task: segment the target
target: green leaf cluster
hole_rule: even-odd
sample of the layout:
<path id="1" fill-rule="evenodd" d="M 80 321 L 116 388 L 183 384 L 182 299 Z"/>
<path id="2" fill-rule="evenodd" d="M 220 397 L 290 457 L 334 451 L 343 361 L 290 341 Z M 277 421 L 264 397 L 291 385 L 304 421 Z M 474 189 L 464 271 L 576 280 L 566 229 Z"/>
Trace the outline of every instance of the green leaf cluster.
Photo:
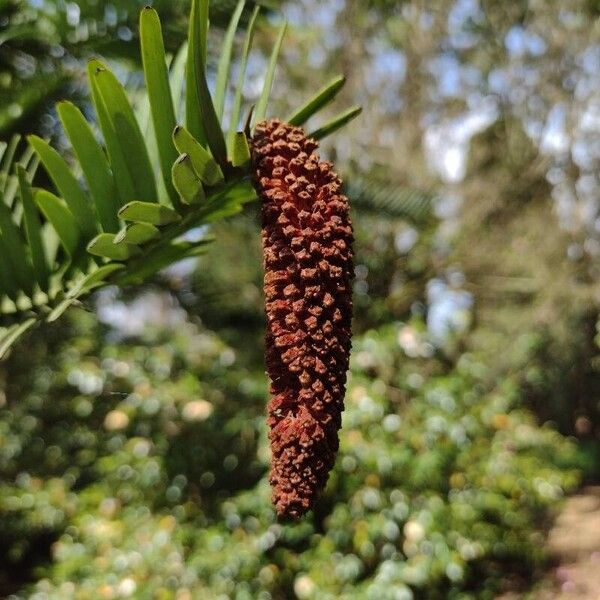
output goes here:
<path id="1" fill-rule="evenodd" d="M 204 252 L 207 241 L 185 242 L 184 235 L 191 229 L 228 217 L 242 210 L 244 204 L 257 198 L 251 182 L 250 132 L 240 130 L 246 67 L 257 27 L 260 6 L 254 8 L 245 35 L 227 128 L 222 125 L 225 101 L 228 92 L 235 37 L 246 2 L 238 1 L 224 40 L 213 100 L 207 81 L 207 47 L 209 23 L 209 0 L 192 0 L 187 45 L 169 68 L 159 14 L 151 7 L 143 8 L 140 15 L 140 45 L 150 119 L 149 135 L 141 125 L 135 107 L 117 76 L 103 62 L 92 58 L 87 69 L 91 99 L 96 112 L 97 128 L 70 102 L 60 102 L 56 109 L 78 164 L 73 166 L 43 138 L 30 136 L 20 164 L 13 164 L 19 140 L 0 146 L 4 158 L 0 182 L 0 249 L 5 258 L 0 265 L 0 359 L 21 333 L 39 321 L 51 321 L 95 289 L 107 284 L 137 284 L 175 262 Z M 263 88 L 252 123 L 266 117 L 270 92 L 287 25 L 281 24 L 265 75 Z M 294 123 L 302 124 L 335 98 L 344 81 L 340 78 L 320 92 L 295 113 Z M 328 135 L 359 113 L 353 108 L 315 132 L 316 138 Z M 37 188 L 33 177 L 40 162 L 53 185 L 53 190 Z M 183 87 L 185 94 L 185 123 L 178 123 L 175 100 Z"/>

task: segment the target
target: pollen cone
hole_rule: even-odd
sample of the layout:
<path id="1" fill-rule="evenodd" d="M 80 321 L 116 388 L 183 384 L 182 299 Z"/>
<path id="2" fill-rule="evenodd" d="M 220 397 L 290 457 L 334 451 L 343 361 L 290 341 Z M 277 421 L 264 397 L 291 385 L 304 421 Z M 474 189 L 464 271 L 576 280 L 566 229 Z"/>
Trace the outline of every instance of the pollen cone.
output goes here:
<path id="1" fill-rule="evenodd" d="M 347 198 L 341 192 L 341 182 L 329 163 L 318 159 L 316 141 L 306 137 L 301 129 L 273 119 L 258 124 L 252 144 L 255 185 L 262 202 L 262 233 L 265 271 L 264 286 L 267 322 L 266 345 L 266 363 L 271 382 L 268 418 L 272 456 L 271 484 L 273 501 L 280 517 L 298 518 L 311 509 L 326 483 L 339 446 L 338 433 L 341 423 L 351 342 L 353 255 L 352 251 L 353 233 Z"/>

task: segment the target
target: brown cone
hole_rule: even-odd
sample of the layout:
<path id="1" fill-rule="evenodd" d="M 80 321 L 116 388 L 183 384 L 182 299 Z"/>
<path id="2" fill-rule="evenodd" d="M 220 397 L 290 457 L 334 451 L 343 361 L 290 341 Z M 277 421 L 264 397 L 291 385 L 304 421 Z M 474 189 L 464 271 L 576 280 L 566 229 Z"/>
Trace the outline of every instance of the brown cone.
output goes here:
<path id="1" fill-rule="evenodd" d="M 280 517 L 297 518 L 309 511 L 326 483 L 337 452 L 351 342 L 353 255 L 352 250 L 353 234 L 347 198 L 341 193 L 341 182 L 328 162 L 320 161 L 316 152 L 317 142 L 306 137 L 302 129 L 274 120 L 259 123 L 252 144 L 256 187 L 262 201 L 263 241 L 265 274 L 264 285 L 267 318 L 266 361 L 273 396 L 268 407 L 272 461 L 270 480 L 273 490 L 273 501 Z"/>

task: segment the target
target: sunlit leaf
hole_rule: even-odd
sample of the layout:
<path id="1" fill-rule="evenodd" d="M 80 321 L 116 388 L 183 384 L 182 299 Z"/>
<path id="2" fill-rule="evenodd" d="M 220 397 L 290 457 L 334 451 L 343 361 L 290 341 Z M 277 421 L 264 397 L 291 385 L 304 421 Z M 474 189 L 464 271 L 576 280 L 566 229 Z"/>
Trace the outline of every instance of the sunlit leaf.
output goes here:
<path id="1" fill-rule="evenodd" d="M 148 148 L 140 130 L 139 125 L 124 89 L 114 74 L 107 67 L 102 66 L 96 69 L 94 76 L 107 113 L 116 134 L 116 139 L 121 148 L 123 159 L 129 171 L 137 197 L 142 198 L 146 201 L 157 201 L 158 197 L 155 178 L 148 152 Z"/>
<path id="2" fill-rule="evenodd" d="M 79 109 L 69 102 L 62 102 L 57 105 L 57 111 L 78 159 L 88 184 L 103 230 L 107 232 L 114 232 L 118 230 L 117 211 L 119 207 L 117 196 L 117 189 L 105 154 L 95 137 L 87 121 Z"/>
<path id="3" fill-rule="evenodd" d="M 148 95 L 160 160 L 163 178 L 169 196 L 173 202 L 177 203 L 177 198 L 171 182 L 170 173 L 171 167 L 177 156 L 171 137 L 176 121 L 167 67 L 161 25 L 158 15 L 155 10 L 148 6 L 141 10 L 140 23 L 140 35 L 143 64 Z"/>
<path id="4" fill-rule="evenodd" d="M 248 27 L 240 61 L 239 73 L 237 84 L 235 91 L 233 104 L 231 112 L 228 139 L 228 147 L 232 149 L 239 124 L 242 102 L 242 97 L 248 59 L 251 48 L 255 30 L 256 22 L 260 9 L 258 5 L 253 10 Z"/>
<path id="5" fill-rule="evenodd" d="M 192 122 L 188 119 L 188 128 L 191 134 L 202 143 L 206 142 L 211 151 L 214 158 L 221 165 L 226 165 L 227 155 L 226 145 L 219 119 L 216 113 L 206 79 L 206 64 L 205 60 L 206 36 L 208 24 L 208 0 L 192 0 L 190 19 L 188 57 L 187 67 L 188 71 L 187 83 L 188 91 L 187 101 L 188 116 L 192 110 Z M 201 127 L 195 122 L 199 118 Z M 190 102 L 195 103 L 196 106 L 190 106 Z"/>
<path id="6" fill-rule="evenodd" d="M 117 261 L 125 261 L 135 254 L 140 252 L 138 248 L 132 245 L 123 243 L 119 244 L 114 244 L 115 234 L 104 233 L 99 235 L 87 245 L 87 251 L 92 255 Z"/>
<path id="7" fill-rule="evenodd" d="M 113 174 L 120 199 L 118 203 L 120 207 L 127 202 L 136 198 L 137 196 L 132 175 L 129 171 L 121 145 L 118 138 L 117 133 L 109 114 L 104 100 L 100 92 L 98 82 L 95 76 L 96 72 L 104 66 L 98 60 L 91 60 L 88 64 L 88 76 L 93 102 L 98 118 L 98 122 L 103 135 Z"/>
<path id="8" fill-rule="evenodd" d="M 187 204 L 198 204 L 202 202 L 205 197 L 201 181 L 196 174 L 193 167 L 189 155 L 183 153 L 173 166 L 172 173 L 173 183 L 183 202 Z"/>
<path id="9" fill-rule="evenodd" d="M 214 160 L 208 151 L 183 127 L 176 127 L 173 134 L 173 140 L 177 149 L 180 154 L 187 154 L 190 158 L 194 169 L 199 178 L 206 184 L 210 186 L 215 185 L 224 179 L 222 171 L 218 164 Z"/>
<path id="10" fill-rule="evenodd" d="M 171 208 L 158 204 L 135 201 L 123 207 L 119 213 L 121 219 L 128 221 L 147 223 L 158 226 L 165 225 L 179 221 L 181 218 L 179 214 Z"/>
<path id="11" fill-rule="evenodd" d="M 334 100 L 337 95 L 344 85 L 346 80 L 344 76 L 338 76 L 322 88 L 301 107 L 286 119 L 287 122 L 296 126 L 301 126 L 305 124 L 308 119 Z"/>
<path id="12" fill-rule="evenodd" d="M 81 233 L 74 217 L 70 211 L 65 201 L 45 190 L 36 190 L 34 197 L 36 203 L 46 218 L 52 225 L 59 237 L 61 244 L 69 256 L 73 257 L 77 254 Z"/>
<path id="13" fill-rule="evenodd" d="M 234 138 L 232 150 L 232 164 L 236 167 L 243 167 L 248 165 L 250 161 L 251 155 L 247 137 L 245 132 L 238 132 Z"/>
<path id="14" fill-rule="evenodd" d="M 161 232 L 155 226 L 148 223 L 133 223 L 123 228 L 114 238 L 114 243 L 118 244 L 123 243 L 127 243 L 135 245 L 145 244 L 158 236 Z"/>
<path id="15" fill-rule="evenodd" d="M 317 140 L 320 140 L 334 133 L 361 114 L 362 108 L 357 106 L 349 109 L 331 120 L 318 129 L 310 133 L 309 136 Z"/>
<path id="16" fill-rule="evenodd" d="M 189 20 L 186 71 L 186 126 L 192 134 L 202 145 L 206 146 L 208 142 L 201 104 L 200 95 L 200 77 L 204 78 L 206 66 L 205 55 L 206 40 L 202 38 L 202 33 L 208 31 L 208 4 L 202 0 L 192 0 Z"/>
<path id="17" fill-rule="evenodd" d="M 283 41 L 287 28 L 287 22 L 284 22 L 280 28 L 275 45 L 274 45 L 271 56 L 264 83 L 262 92 L 254 113 L 254 122 L 257 123 L 263 120 L 266 116 L 269 99 L 271 92 L 276 68 Z"/>
<path id="18" fill-rule="evenodd" d="M 229 23 L 223 44 L 218 66 L 215 95 L 215 108 L 218 118 L 222 120 L 228 82 L 234 42 L 236 33 L 245 4 L 245 0 L 239 0 L 239 1 Z"/>
<path id="19" fill-rule="evenodd" d="M 79 183 L 73 174 L 65 160 L 47 142 L 36 136 L 29 136 L 29 141 L 40 157 L 41 161 L 57 189 L 67 204 L 72 215 L 75 219 L 85 239 L 93 237 L 98 230 L 97 223 L 92 207 Z"/>

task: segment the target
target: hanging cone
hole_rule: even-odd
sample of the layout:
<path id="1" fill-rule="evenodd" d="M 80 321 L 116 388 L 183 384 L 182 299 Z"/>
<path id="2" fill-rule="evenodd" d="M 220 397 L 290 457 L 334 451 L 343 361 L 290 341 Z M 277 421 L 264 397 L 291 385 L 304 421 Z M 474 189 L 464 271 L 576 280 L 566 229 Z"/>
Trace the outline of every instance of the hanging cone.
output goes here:
<path id="1" fill-rule="evenodd" d="M 352 250 L 353 234 L 347 198 L 341 193 L 341 182 L 328 162 L 320 161 L 316 152 L 317 142 L 306 137 L 303 130 L 273 119 L 258 124 L 252 144 L 255 184 L 262 203 L 263 241 L 265 274 L 264 285 L 267 318 L 266 361 L 273 396 L 268 407 L 272 461 L 270 480 L 273 490 L 273 501 L 280 517 L 297 518 L 310 510 L 326 483 L 339 446 L 338 431 L 340 427 L 351 342 L 353 255 Z"/>

